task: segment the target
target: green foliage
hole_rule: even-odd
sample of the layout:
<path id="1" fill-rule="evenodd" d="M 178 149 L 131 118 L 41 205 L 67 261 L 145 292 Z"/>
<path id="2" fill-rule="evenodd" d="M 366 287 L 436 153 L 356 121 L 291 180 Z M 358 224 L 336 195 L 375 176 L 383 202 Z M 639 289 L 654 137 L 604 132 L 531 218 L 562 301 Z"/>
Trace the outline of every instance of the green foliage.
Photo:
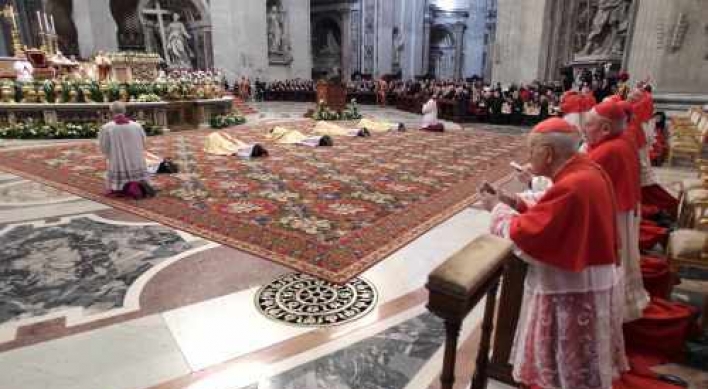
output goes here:
<path id="1" fill-rule="evenodd" d="M 238 125 L 243 124 L 247 121 L 244 116 L 237 112 L 232 112 L 231 114 L 225 115 L 220 115 L 212 117 L 210 121 L 210 127 L 213 129 L 220 129 Z"/>
<path id="2" fill-rule="evenodd" d="M 323 101 L 320 101 L 314 114 L 312 118 L 315 120 L 331 121 L 342 120 L 354 120 L 361 119 L 362 115 L 358 112 L 358 108 L 355 98 L 347 106 L 345 110 L 338 112 L 330 110 Z"/>
<path id="3" fill-rule="evenodd" d="M 96 138 L 101 128 L 101 124 L 95 123 L 60 123 L 52 124 L 28 122 L 26 123 L 19 123 L 3 127 L 0 127 L 0 138 L 23 139 L 85 139 Z M 143 127 L 148 136 L 158 135 L 162 134 L 162 129 L 150 123 L 139 122 Z"/>

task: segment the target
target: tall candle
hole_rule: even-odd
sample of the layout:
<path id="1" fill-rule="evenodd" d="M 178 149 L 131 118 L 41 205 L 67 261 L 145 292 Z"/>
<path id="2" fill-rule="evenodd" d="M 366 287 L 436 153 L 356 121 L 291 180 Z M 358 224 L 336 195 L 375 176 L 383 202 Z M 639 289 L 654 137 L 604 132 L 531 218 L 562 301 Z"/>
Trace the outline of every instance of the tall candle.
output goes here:
<path id="1" fill-rule="evenodd" d="M 44 13 L 44 25 L 46 34 L 51 32 L 50 30 L 49 21 L 48 17 L 46 13 Z"/>
<path id="2" fill-rule="evenodd" d="M 38 23 L 40 32 L 44 32 L 42 25 L 42 19 L 40 13 L 40 11 L 36 11 L 37 15 Z"/>
<path id="3" fill-rule="evenodd" d="M 9 9 L 10 11 L 10 15 L 12 19 L 13 27 L 15 29 L 17 29 L 16 17 L 15 15 L 14 8 L 10 7 Z"/>
<path id="4" fill-rule="evenodd" d="M 50 14 L 51 22 L 52 33 L 56 35 L 55 23 L 54 22 L 53 13 L 51 16 Z"/>

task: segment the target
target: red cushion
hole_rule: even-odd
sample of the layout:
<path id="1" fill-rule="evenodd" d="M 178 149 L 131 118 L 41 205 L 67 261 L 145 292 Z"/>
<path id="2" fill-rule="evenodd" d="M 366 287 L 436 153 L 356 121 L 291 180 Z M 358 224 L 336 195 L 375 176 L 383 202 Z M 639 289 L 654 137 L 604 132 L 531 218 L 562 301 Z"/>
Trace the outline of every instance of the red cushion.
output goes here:
<path id="1" fill-rule="evenodd" d="M 624 325 L 625 342 L 628 349 L 657 354 L 670 359 L 678 359 L 682 355 L 685 342 L 692 328 L 692 323 L 695 319 L 695 309 L 690 306 L 665 300 L 658 298 L 654 298 L 645 310 L 642 318 Z"/>
<path id="2" fill-rule="evenodd" d="M 666 299 L 668 298 L 673 284 L 673 279 L 667 260 L 664 258 L 649 256 L 642 256 L 641 261 L 641 269 L 644 286 L 651 297 Z"/>
<path id="3" fill-rule="evenodd" d="M 642 220 L 640 227 L 640 235 L 639 240 L 641 250 L 648 250 L 652 249 L 655 245 L 660 243 L 665 244 L 668 237 L 668 229 L 662 227 L 656 226 L 654 222 Z"/>

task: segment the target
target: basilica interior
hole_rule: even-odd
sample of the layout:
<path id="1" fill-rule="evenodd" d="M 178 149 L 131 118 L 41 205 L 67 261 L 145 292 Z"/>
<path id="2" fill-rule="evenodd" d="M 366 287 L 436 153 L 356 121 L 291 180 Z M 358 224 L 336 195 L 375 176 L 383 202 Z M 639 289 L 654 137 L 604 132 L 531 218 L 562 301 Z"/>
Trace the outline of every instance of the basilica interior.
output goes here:
<path id="1" fill-rule="evenodd" d="M 431 388 L 653 389 L 708 388 L 708 90 L 708 5 L 695 0 L 0 0 L 0 389 L 426 389 Z M 589 201 L 523 224 L 537 212 L 561 209 L 565 170 L 579 159 L 596 168 L 612 200 L 586 182 L 568 190 Z M 633 318 L 627 307 L 574 315 L 563 308 L 573 304 L 589 311 L 602 297 L 579 303 L 584 283 L 608 285 L 628 307 L 632 288 L 640 307 Z M 578 276 L 605 259 L 590 258 L 584 268 L 567 265 L 604 244 L 614 250 L 617 272 Z M 622 141 L 622 160 L 606 166 L 599 154 L 603 144 Z M 553 165 L 564 155 L 559 139 L 572 136 L 572 159 Z M 599 229 L 611 223 L 613 239 L 600 238 Z M 584 228 L 601 207 L 603 223 Z M 544 236 L 544 226 L 562 217 L 567 218 Z M 594 347 L 614 336 L 612 349 Z"/>

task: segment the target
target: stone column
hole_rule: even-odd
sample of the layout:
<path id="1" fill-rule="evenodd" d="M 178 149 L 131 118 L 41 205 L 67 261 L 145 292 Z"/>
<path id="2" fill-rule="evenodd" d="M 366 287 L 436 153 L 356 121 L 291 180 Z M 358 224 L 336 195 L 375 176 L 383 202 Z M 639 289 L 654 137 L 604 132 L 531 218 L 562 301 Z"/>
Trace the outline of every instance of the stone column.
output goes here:
<path id="1" fill-rule="evenodd" d="M 453 73 L 456 79 L 462 78 L 462 72 L 464 48 L 464 32 L 466 27 L 464 23 L 460 22 L 454 24 L 453 29 L 455 40 L 454 72 Z"/>
<path id="2" fill-rule="evenodd" d="M 347 9 L 341 12 L 342 21 L 341 26 L 341 38 L 342 44 L 341 48 L 342 52 L 341 56 L 342 70 L 341 68 L 343 80 L 350 81 L 352 63 L 351 47 L 352 49 L 351 40 L 351 26 L 350 11 Z"/>
<path id="3" fill-rule="evenodd" d="M 431 31 L 432 17 L 427 9 L 424 17 L 423 40 L 422 44 L 423 49 L 422 53 L 423 57 L 422 66 L 423 74 L 428 74 L 430 71 L 430 64 L 429 60 L 430 54 L 430 33 Z"/>
<path id="4" fill-rule="evenodd" d="M 79 49 L 81 57 L 87 58 L 99 50 L 108 51 L 117 51 L 118 47 L 117 36 L 117 26 L 112 16 L 110 9 L 110 0 L 74 0 L 72 17 L 77 30 Z"/>
<path id="5" fill-rule="evenodd" d="M 542 57 L 547 51 L 547 47 L 543 46 L 544 30 L 547 0 L 498 0 L 496 39 L 492 75 L 493 81 L 504 84 L 519 83 L 529 83 L 541 77 L 540 63 Z"/>

